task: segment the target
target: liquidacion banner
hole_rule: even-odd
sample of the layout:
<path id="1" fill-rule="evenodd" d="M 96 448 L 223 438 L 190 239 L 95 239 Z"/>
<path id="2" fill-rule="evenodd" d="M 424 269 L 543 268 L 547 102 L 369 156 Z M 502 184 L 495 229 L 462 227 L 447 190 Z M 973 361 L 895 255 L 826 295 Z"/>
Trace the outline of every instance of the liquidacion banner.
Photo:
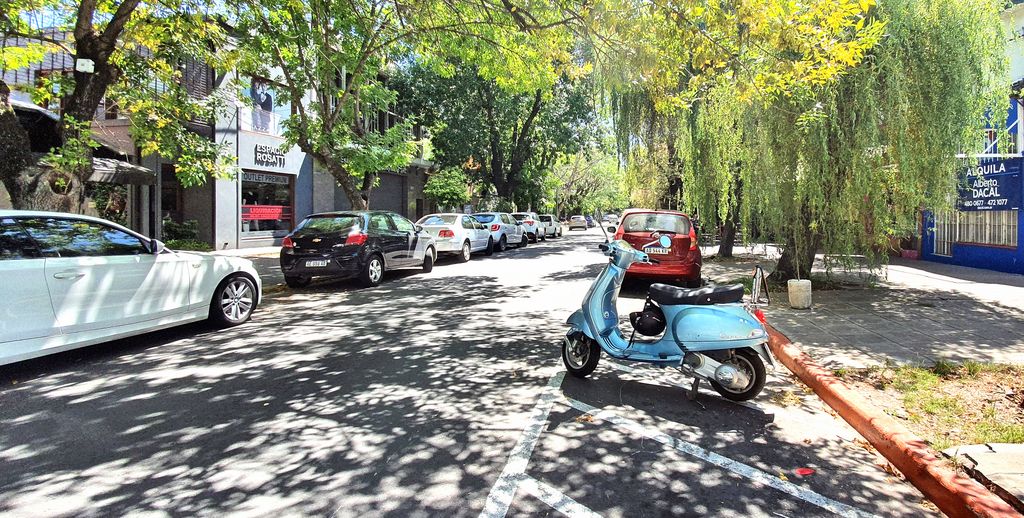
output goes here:
<path id="1" fill-rule="evenodd" d="M 961 180 L 959 191 L 958 209 L 962 211 L 1013 210 L 1020 208 L 1022 194 L 1021 171 L 1021 158 L 1011 159 L 982 163 L 967 170 Z"/>

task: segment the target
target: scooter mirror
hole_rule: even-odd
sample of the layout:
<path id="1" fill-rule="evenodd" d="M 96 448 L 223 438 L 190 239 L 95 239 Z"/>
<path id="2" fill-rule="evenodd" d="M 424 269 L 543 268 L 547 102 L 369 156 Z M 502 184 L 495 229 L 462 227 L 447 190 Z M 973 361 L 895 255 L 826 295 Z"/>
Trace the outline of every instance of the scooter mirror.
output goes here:
<path id="1" fill-rule="evenodd" d="M 659 239 L 659 245 L 663 248 L 670 248 L 672 243 L 672 241 L 670 237 L 666 235 L 662 235 Z"/>

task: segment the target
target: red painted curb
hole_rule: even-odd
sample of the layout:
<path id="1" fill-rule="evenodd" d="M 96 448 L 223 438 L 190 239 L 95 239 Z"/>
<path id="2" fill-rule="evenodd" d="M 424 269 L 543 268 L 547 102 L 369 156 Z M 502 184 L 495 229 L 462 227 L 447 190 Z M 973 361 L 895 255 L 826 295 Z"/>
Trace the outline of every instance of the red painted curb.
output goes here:
<path id="1" fill-rule="evenodd" d="M 916 487 L 944 513 L 953 517 L 1021 517 L 1012 507 L 976 481 L 957 473 L 936 456 L 925 441 L 915 435 L 902 425 L 877 409 L 792 343 L 787 337 L 768 324 L 769 345 L 773 354 L 855 429 Z"/>

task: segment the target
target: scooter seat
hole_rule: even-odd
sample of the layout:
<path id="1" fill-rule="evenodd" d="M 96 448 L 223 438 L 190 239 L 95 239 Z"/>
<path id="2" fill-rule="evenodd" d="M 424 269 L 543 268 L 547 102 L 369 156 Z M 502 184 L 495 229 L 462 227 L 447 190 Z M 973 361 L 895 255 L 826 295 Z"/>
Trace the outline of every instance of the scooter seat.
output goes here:
<path id="1" fill-rule="evenodd" d="M 659 283 L 655 283 L 650 286 L 648 294 L 652 300 L 661 305 L 710 305 L 722 303 L 732 303 L 741 301 L 744 294 L 744 286 L 740 284 L 725 286 L 711 286 L 694 289 L 687 289 Z"/>

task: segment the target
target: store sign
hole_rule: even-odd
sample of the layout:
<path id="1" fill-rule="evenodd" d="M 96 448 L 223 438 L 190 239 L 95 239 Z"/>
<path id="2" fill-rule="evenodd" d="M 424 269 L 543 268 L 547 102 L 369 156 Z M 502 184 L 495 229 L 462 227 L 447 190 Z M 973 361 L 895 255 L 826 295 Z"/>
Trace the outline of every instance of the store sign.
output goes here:
<path id="1" fill-rule="evenodd" d="M 289 185 L 289 177 L 281 175 L 249 172 L 242 172 L 242 180 L 248 182 L 253 182 L 269 184 L 285 185 Z"/>
<path id="2" fill-rule="evenodd" d="M 289 219 L 291 216 L 291 207 L 285 206 L 263 205 L 242 205 L 241 217 L 242 221 L 255 221 L 276 220 Z"/>
<path id="3" fill-rule="evenodd" d="M 980 164 L 966 171 L 959 187 L 958 209 L 962 211 L 1008 210 L 1019 209 L 1021 204 L 1022 187 L 1021 176 L 1021 159 L 1016 158 Z"/>
<path id="4" fill-rule="evenodd" d="M 254 149 L 254 162 L 256 166 L 265 167 L 284 168 L 286 164 L 285 154 L 277 147 L 264 144 L 255 144 Z"/>

